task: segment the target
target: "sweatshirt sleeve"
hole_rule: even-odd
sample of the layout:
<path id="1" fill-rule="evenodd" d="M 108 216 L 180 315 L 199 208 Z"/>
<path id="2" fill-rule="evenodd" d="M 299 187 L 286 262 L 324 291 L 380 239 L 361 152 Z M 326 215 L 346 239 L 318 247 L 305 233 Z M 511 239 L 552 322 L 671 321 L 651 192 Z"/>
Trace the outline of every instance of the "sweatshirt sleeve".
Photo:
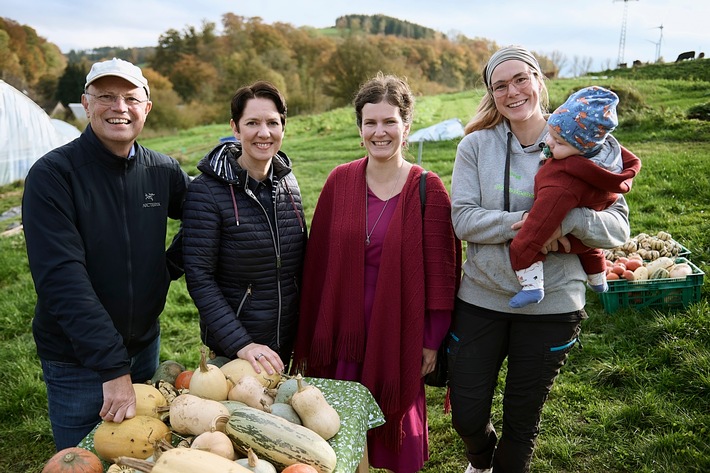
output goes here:
<path id="1" fill-rule="evenodd" d="M 619 195 L 614 204 L 601 211 L 595 211 L 588 208 L 575 208 L 570 211 L 562 222 L 561 228 L 564 235 L 571 234 L 581 240 L 584 245 L 594 248 L 611 248 L 622 245 L 630 236 L 629 211 L 628 205 L 623 195 Z"/>

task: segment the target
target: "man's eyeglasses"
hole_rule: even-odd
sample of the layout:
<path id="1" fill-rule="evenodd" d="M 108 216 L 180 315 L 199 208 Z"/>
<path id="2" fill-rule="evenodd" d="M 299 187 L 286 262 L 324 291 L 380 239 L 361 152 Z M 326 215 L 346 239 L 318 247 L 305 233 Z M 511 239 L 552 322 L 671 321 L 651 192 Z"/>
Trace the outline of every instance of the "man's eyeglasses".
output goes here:
<path id="1" fill-rule="evenodd" d="M 149 99 L 140 99 L 136 97 L 132 96 L 117 95 L 109 94 L 100 94 L 98 95 L 85 92 L 85 94 L 94 97 L 100 104 L 108 106 L 113 105 L 119 98 L 123 99 L 127 106 L 136 106 L 149 101 Z"/>
<path id="2" fill-rule="evenodd" d="M 521 74 L 508 81 L 502 81 L 494 83 L 490 88 L 490 92 L 496 97 L 504 97 L 508 92 L 510 85 L 513 85 L 518 91 L 522 91 L 528 88 L 531 84 L 531 73 L 521 73 Z"/>

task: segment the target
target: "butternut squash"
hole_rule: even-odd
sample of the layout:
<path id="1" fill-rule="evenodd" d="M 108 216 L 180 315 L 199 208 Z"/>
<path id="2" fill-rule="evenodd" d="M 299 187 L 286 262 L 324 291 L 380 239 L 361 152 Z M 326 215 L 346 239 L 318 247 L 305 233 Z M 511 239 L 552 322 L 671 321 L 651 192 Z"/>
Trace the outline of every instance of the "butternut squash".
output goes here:
<path id="1" fill-rule="evenodd" d="M 300 375 L 297 375 L 298 391 L 294 393 L 291 399 L 291 405 L 300 418 L 303 425 L 308 428 L 319 434 L 323 439 L 328 440 L 337 434 L 340 428 L 340 418 L 337 412 L 326 400 L 319 388 L 312 385 L 304 386 Z"/>
<path id="2" fill-rule="evenodd" d="M 139 459 L 125 456 L 120 457 L 115 460 L 117 464 L 131 467 L 141 472 L 164 473 L 203 473 L 208 472 L 231 473 L 251 473 L 249 470 L 238 464 L 225 458 L 213 453 L 196 449 L 186 448 L 175 448 L 163 452 L 158 459 L 154 463 Z"/>
<path id="3" fill-rule="evenodd" d="M 258 409 L 263 409 L 262 405 L 270 405 L 274 403 L 274 397 L 270 394 L 269 390 L 262 385 L 255 377 L 248 375 L 243 375 L 229 392 L 228 397 L 229 400 L 238 401 L 242 402 L 251 407 Z"/>
<path id="4" fill-rule="evenodd" d="M 222 431 L 217 430 L 217 423 L 220 422 L 226 423 L 230 416 L 218 416 L 212 420 L 209 431 L 202 433 L 195 437 L 190 446 L 192 448 L 208 451 L 219 455 L 233 461 L 236 457 L 234 447 L 229 437 Z"/>
<path id="5" fill-rule="evenodd" d="M 184 393 L 176 397 L 170 405 L 169 410 L 170 414 L 169 421 L 172 428 L 175 432 L 182 434 L 198 435 L 204 432 L 210 431 L 212 420 L 219 416 L 229 416 L 229 410 L 221 402 L 208 399 L 204 399 L 188 393 Z M 224 427 L 223 424 L 218 424 L 217 429 L 223 431 Z"/>
<path id="6" fill-rule="evenodd" d="M 94 447 L 99 457 L 106 461 L 111 461 L 118 456 L 129 456 L 144 459 L 149 457 L 154 453 L 154 443 L 161 439 L 171 440 L 171 431 L 166 424 L 160 420 L 149 416 L 140 415 L 126 420 L 120 423 L 104 422 L 99 425 L 94 434 Z"/>

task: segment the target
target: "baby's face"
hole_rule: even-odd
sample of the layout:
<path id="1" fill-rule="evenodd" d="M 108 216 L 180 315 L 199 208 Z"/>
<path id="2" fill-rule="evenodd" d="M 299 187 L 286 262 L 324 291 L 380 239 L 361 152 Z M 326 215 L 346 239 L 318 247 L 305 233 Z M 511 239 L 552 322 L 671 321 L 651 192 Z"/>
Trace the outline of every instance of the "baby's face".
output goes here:
<path id="1" fill-rule="evenodd" d="M 552 159 L 564 159 L 570 156 L 581 154 L 580 151 L 565 141 L 552 127 L 548 126 L 548 133 L 545 138 L 545 142 L 549 148 Z"/>

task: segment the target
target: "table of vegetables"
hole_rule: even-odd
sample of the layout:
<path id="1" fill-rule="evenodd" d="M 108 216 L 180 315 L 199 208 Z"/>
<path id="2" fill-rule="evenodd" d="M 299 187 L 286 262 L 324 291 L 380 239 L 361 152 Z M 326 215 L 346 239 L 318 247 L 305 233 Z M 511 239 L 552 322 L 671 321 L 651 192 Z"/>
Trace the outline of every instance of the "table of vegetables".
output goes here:
<path id="1" fill-rule="evenodd" d="M 199 368 L 191 372 L 175 361 L 163 362 L 153 379 L 144 384 L 133 384 L 137 400 L 135 417 L 119 423 L 101 422 L 77 446 L 101 460 L 102 472 L 190 473 L 195 472 L 284 472 L 353 473 L 363 458 L 368 430 L 384 424 L 384 416 L 368 389 L 356 382 L 296 376 L 257 374 L 249 362 L 240 359 L 213 363 L 203 353 Z"/>

